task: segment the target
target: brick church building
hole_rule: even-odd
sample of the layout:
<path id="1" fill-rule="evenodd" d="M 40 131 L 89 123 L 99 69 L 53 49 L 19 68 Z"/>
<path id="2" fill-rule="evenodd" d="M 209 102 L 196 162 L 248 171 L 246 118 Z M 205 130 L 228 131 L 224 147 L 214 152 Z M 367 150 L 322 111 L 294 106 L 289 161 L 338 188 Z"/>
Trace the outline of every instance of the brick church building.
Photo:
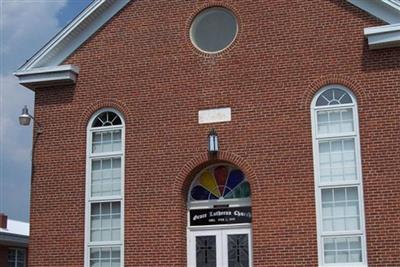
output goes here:
<path id="1" fill-rule="evenodd" d="M 91 4 L 29 60 L 15 73 L 20 83 L 35 92 L 35 121 L 41 124 L 34 131 L 34 172 L 32 178 L 29 267 L 61 266 L 110 267 L 122 266 L 157 267 L 181 266 L 200 267 L 278 266 L 371 267 L 400 266 L 400 141 L 400 2 L 395 0 L 225 1 L 162 1 L 94 0 Z"/>

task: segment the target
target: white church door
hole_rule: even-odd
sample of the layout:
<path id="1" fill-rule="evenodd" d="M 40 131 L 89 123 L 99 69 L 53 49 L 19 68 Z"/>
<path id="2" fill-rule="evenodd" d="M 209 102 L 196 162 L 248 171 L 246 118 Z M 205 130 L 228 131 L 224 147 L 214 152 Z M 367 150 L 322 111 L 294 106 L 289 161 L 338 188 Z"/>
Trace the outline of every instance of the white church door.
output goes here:
<path id="1" fill-rule="evenodd" d="M 252 253 L 251 248 L 251 229 L 226 229 L 224 230 L 210 230 L 192 231 L 190 232 L 189 243 L 190 258 L 189 267 L 251 267 L 251 257 Z"/>

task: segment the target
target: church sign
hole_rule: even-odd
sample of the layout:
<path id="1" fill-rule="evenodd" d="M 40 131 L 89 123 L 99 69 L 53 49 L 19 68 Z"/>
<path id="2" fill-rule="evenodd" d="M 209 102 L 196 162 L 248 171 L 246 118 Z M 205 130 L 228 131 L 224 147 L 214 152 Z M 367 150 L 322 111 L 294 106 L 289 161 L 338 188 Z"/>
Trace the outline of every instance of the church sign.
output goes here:
<path id="1" fill-rule="evenodd" d="M 251 207 L 238 207 L 234 208 L 225 208 L 203 209 L 198 209 L 190 210 L 190 226 L 216 225 L 223 224 L 232 224 L 247 223 L 251 223 L 252 214 L 251 211 Z"/>

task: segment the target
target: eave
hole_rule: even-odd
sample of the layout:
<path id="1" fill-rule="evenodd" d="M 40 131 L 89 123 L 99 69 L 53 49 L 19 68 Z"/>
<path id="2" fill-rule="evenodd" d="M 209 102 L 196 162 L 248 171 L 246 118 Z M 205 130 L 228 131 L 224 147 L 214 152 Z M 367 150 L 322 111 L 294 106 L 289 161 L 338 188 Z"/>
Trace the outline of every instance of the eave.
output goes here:
<path id="1" fill-rule="evenodd" d="M 34 89 L 52 86 L 71 85 L 75 84 L 79 73 L 79 68 L 73 65 L 60 65 L 62 66 L 47 67 L 39 68 L 35 68 L 28 70 L 15 72 L 14 75 L 18 77 L 20 84 L 30 89 Z"/>
<path id="2" fill-rule="evenodd" d="M 20 235 L 4 233 L 0 233 L 0 245 L 7 246 L 26 247 L 28 247 L 29 241 L 29 237 Z"/>
<path id="3" fill-rule="evenodd" d="M 378 49 L 394 47 L 400 47 L 400 23 L 398 24 L 388 25 L 384 26 L 365 28 L 364 31 L 364 35 L 367 37 L 369 46 L 372 49 Z"/>
<path id="4" fill-rule="evenodd" d="M 393 47 L 400 47 L 400 0 L 347 0 L 347 1 L 377 18 L 389 24 L 382 26 L 366 28 L 364 30 L 364 36 L 367 38 L 370 49 L 379 49 Z"/>
<path id="5" fill-rule="evenodd" d="M 64 28 L 53 38 L 24 64 L 19 68 L 15 74 L 19 79 L 19 83 L 31 89 L 46 86 L 72 84 L 76 82 L 77 75 L 79 71 L 77 67 L 69 65 L 60 65 L 75 51 L 123 8 L 131 1 L 129 0 L 95 0 L 70 23 Z"/>
<path id="6" fill-rule="evenodd" d="M 69 65 L 60 65 L 75 51 L 132 0 L 94 0 L 91 4 L 25 63 L 18 70 L 15 74 L 19 79 L 19 83 L 31 89 L 46 86 L 75 84 L 79 70 L 77 67 Z M 367 28 L 363 31 L 372 50 L 373 49 L 400 46 L 399 38 L 400 12 L 400 0 L 347 0 L 347 1 L 365 11 L 385 22 L 391 24 L 379 27 Z"/>

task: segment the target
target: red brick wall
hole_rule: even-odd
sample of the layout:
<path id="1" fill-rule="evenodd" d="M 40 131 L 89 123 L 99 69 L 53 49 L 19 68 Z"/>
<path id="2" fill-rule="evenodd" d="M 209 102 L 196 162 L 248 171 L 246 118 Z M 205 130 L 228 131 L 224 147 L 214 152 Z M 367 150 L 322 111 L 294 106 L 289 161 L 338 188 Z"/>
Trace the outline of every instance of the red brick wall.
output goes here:
<path id="1" fill-rule="evenodd" d="M 43 125 L 44 131 L 37 143 L 31 202 L 30 267 L 83 266 L 84 250 L 84 209 L 86 134 L 86 123 L 91 113 L 100 107 L 111 106 L 119 108 L 126 118 L 125 225 L 125 266 L 186 266 L 186 189 L 191 171 L 206 162 L 206 137 L 211 127 L 216 128 L 220 138 L 221 158 L 236 164 L 246 172 L 252 185 L 253 215 L 253 253 L 255 266 L 317 266 L 317 252 L 310 108 L 312 95 L 322 86 L 331 82 L 344 84 L 354 91 L 359 101 L 359 107 L 369 267 L 400 266 L 400 186 L 398 182 L 400 155 L 399 137 L 400 73 L 400 48 L 370 51 L 363 35 L 363 28 L 382 24 L 344 1 L 332 0 L 286 1 L 243 1 L 134 1 L 68 59 L 67 63 L 78 65 L 81 69 L 76 87 L 37 89 L 35 116 Z M 241 21 L 236 43 L 228 50 L 217 56 L 205 56 L 194 49 L 187 38 L 190 19 L 208 3 L 224 4 L 231 8 Z M 198 125 L 197 110 L 226 106 L 232 107 L 232 122 L 212 125 Z"/>
<path id="2" fill-rule="evenodd" d="M 0 267 L 8 267 L 8 247 L 4 246 L 0 246 Z"/>

